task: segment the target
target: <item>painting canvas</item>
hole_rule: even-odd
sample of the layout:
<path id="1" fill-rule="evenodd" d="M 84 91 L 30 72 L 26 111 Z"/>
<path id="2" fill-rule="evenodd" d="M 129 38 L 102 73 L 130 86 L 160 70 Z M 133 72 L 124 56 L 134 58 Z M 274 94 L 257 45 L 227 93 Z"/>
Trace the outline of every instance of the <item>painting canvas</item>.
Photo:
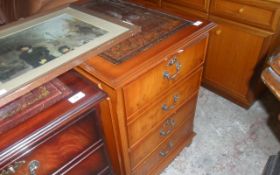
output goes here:
<path id="1" fill-rule="evenodd" d="M 24 22 L 17 25 L 0 30 L 0 97 L 21 87 L 39 78 L 46 81 L 56 77 L 48 73 L 55 71 L 61 73 L 65 72 L 83 61 L 81 55 L 91 50 L 96 55 L 117 42 L 126 38 L 139 31 L 139 29 L 131 24 L 123 23 L 120 21 L 109 20 L 101 16 L 90 14 L 68 7 Z M 65 67 L 63 71 L 59 70 L 61 66 Z M 35 86 L 40 85 L 37 82 Z"/>
<path id="2" fill-rule="evenodd" d="M 0 38 L 0 83 L 3 83 L 31 69 L 41 66 L 54 59 L 58 58 L 72 50 L 82 46 L 91 41 L 109 32 L 107 31 L 82 21 L 67 14 L 62 14 L 43 23 L 6 37 Z"/>

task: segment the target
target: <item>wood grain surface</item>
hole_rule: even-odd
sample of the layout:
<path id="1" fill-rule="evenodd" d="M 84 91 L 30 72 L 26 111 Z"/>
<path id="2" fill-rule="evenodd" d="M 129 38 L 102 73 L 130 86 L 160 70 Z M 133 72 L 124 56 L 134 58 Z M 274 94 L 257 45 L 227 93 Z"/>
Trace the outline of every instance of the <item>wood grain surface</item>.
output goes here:
<path id="1" fill-rule="evenodd" d="M 280 11 L 280 1 L 262 1 L 256 0 L 244 1 L 222 0 L 194 1 L 194 2 L 162 0 L 158 7 L 182 15 L 200 17 L 204 19 L 208 19 L 218 24 L 218 28 L 210 33 L 208 52 L 206 58 L 205 70 L 203 78 L 203 85 L 215 92 L 248 109 L 260 95 L 264 89 L 263 83 L 260 79 L 260 74 L 264 67 L 266 58 L 270 55 L 276 46 L 279 45 Z"/>
<path id="2" fill-rule="evenodd" d="M 40 163 L 40 167 L 37 171 L 41 174 L 48 174 L 58 172 L 58 174 L 68 171 L 79 164 L 83 160 L 89 157 L 99 162 L 96 166 L 103 166 L 98 168 L 100 171 L 107 167 L 110 167 L 109 162 L 104 152 L 105 151 L 102 130 L 100 130 L 101 124 L 100 122 L 98 104 L 106 97 L 105 93 L 101 91 L 94 85 L 90 82 L 84 79 L 77 73 L 72 71 L 59 77 L 59 79 L 63 82 L 72 90 L 74 95 L 80 92 L 85 93 L 84 97 L 71 104 L 68 100 L 71 95 L 45 110 L 15 127 L 9 130 L 4 133 L 0 134 L 1 141 L 0 146 L 0 169 L 4 169 L 18 161 L 26 161 L 25 165 L 17 173 L 28 172 L 29 163 L 37 159 Z M 96 147 L 100 147 L 100 153 L 96 153 L 96 157 L 94 156 Z M 86 166 L 90 167 L 89 172 L 94 171 L 92 166 Z M 107 160 L 104 162 L 100 161 Z"/>

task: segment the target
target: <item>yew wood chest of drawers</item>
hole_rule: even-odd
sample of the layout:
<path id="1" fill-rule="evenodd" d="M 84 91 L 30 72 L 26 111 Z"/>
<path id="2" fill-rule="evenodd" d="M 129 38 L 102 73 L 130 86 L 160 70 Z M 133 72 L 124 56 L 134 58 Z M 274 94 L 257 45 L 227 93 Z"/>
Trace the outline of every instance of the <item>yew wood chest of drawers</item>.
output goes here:
<path id="1" fill-rule="evenodd" d="M 102 120 L 109 120 L 110 116 L 105 116 L 101 109 L 109 110 L 103 107 L 108 106 L 105 93 L 101 91 L 91 82 L 82 78 L 76 71 L 69 71 L 51 82 L 39 88 L 45 89 L 40 95 L 48 94 L 45 99 L 31 106 L 29 106 L 33 111 L 40 110 L 40 112 L 30 117 L 32 111 L 27 112 L 23 110 L 16 114 L 4 119 L 2 117 L 6 114 L 8 109 L 1 109 L 0 132 L 0 175 L 22 174 L 39 175 L 58 174 L 71 174 L 75 175 L 80 174 L 113 174 L 103 135 L 102 126 Z M 30 99 L 33 95 L 28 93 L 29 97 L 25 102 L 20 101 L 16 101 L 10 106 L 12 109 L 14 103 L 21 104 L 21 109 L 29 105 L 35 98 Z M 46 108 L 44 106 L 51 101 L 62 92 L 67 94 L 60 100 Z M 59 91 L 52 88 L 55 84 Z M 32 93 L 37 96 L 36 89 Z"/>
<path id="2" fill-rule="evenodd" d="M 115 170 L 117 174 L 156 174 L 162 171 L 175 157 L 184 147 L 190 144 L 195 133 L 193 131 L 193 123 L 196 105 L 197 96 L 200 84 L 208 38 L 208 32 L 214 25 L 207 21 L 201 21 L 195 26 L 196 19 L 183 19 L 160 12 L 140 7 L 126 2 L 118 3 L 110 1 L 97 2 L 93 1 L 91 3 L 82 5 L 80 7 L 117 17 L 122 20 L 131 22 L 137 25 L 141 26 L 142 31 L 106 51 L 98 56 L 91 57 L 76 69 L 82 74 L 94 82 L 107 93 L 112 101 L 112 107 L 114 122 L 114 130 L 112 134 L 117 138 L 116 140 L 118 148 L 119 167 Z"/>

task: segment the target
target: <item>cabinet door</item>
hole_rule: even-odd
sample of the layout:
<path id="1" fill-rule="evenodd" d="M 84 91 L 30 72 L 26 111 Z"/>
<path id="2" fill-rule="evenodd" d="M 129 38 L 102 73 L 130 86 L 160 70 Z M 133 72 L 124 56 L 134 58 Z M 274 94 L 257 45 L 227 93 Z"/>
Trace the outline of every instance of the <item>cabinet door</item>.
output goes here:
<path id="1" fill-rule="evenodd" d="M 215 90 L 221 94 L 230 98 L 240 104 L 249 107 L 252 100 L 250 96 L 251 92 L 253 92 L 256 87 L 254 87 L 254 75 L 265 57 L 265 51 L 266 53 L 270 34 L 267 32 L 252 28 L 248 28 L 244 26 L 233 24 L 213 18 L 212 20 L 218 24 L 218 27 L 210 33 L 210 37 L 206 62 L 205 69 L 203 77 L 203 81 L 205 85 Z"/>

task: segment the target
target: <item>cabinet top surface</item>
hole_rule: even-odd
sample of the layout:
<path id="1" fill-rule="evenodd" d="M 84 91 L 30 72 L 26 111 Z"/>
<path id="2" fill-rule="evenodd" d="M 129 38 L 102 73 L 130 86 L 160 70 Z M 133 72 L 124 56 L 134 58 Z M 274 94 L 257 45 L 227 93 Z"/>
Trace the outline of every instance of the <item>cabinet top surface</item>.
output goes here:
<path id="1" fill-rule="evenodd" d="M 112 47 L 101 54 L 101 56 L 115 64 L 119 64 L 127 60 L 132 58 L 133 56 L 154 45 L 161 40 L 174 33 L 178 30 L 184 27 L 189 26 L 193 24 L 192 22 L 181 18 L 156 11 L 139 6 L 129 3 L 118 3 L 110 1 L 93 1 L 82 6 L 82 7 L 90 10 L 91 11 L 98 12 L 118 19 L 141 27 L 141 32 L 140 32 L 126 40 Z"/>
<path id="2" fill-rule="evenodd" d="M 88 55 L 89 59 L 85 63 L 81 65 L 82 68 L 113 87 L 121 86 L 131 78 L 142 71 L 149 69 L 149 67 L 158 63 L 171 51 L 175 51 L 184 45 L 193 41 L 201 36 L 206 34 L 214 25 L 211 22 L 200 19 L 190 18 L 181 18 L 158 11 L 145 8 L 131 3 L 123 2 L 115 2 L 103 0 L 99 0 L 95 1 L 91 1 L 85 4 L 78 4 L 79 8 L 84 8 L 90 11 L 92 10 L 141 26 L 141 32 L 112 47 L 98 56 L 92 58 Z M 202 22 L 197 25 L 194 24 L 198 21 Z"/>

